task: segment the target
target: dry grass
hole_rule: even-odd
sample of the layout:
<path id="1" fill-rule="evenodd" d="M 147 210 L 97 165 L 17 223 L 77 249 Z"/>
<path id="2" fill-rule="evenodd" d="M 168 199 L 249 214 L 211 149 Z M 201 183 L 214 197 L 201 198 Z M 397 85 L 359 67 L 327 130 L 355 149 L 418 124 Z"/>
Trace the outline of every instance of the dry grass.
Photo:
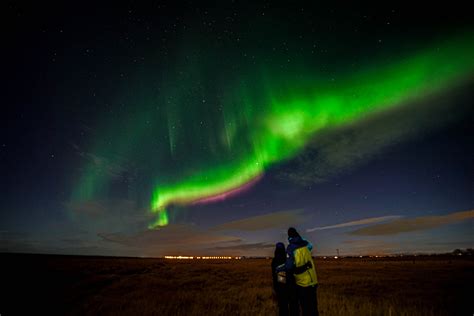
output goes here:
<path id="1" fill-rule="evenodd" d="M 2 255 L 3 271 L 2 282 L 7 290 L 0 304 L 0 314 L 20 314 L 33 307 L 37 312 L 50 314 L 153 315 L 276 315 L 276 306 L 272 298 L 270 261 L 262 259 L 234 261 L 169 261 L 156 259 L 108 258 L 18 255 Z M 318 260 L 316 264 L 320 285 L 318 292 L 320 315 L 472 315 L 474 310 L 469 287 L 474 281 L 474 260 L 442 258 L 430 259 L 383 260 L 373 259 Z"/>

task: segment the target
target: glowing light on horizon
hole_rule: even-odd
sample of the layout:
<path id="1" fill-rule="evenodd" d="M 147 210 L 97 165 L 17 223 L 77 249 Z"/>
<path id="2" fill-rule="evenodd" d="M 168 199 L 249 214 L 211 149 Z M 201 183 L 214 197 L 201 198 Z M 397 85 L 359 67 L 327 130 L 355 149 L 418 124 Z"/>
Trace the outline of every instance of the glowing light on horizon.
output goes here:
<path id="1" fill-rule="evenodd" d="M 239 260 L 243 258 L 239 256 L 234 257 L 230 256 L 166 256 L 163 258 L 168 259 L 187 260 L 234 260 Z"/>

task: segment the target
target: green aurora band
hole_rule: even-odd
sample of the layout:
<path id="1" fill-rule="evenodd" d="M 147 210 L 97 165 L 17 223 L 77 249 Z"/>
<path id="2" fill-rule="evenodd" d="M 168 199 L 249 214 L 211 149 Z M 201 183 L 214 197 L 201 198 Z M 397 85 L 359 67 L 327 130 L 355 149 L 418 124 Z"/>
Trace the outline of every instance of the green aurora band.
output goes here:
<path id="1" fill-rule="evenodd" d="M 448 41 L 441 41 L 403 57 L 382 63 L 376 63 L 338 77 L 335 81 L 312 74 L 297 81 L 292 78 L 276 77 L 264 72 L 252 85 L 239 84 L 227 90 L 222 102 L 222 116 L 211 122 L 215 145 L 208 155 L 192 155 L 192 148 L 182 164 L 186 172 L 176 175 L 155 177 L 151 201 L 151 212 L 156 214 L 156 220 L 149 225 L 150 229 L 168 225 L 169 221 L 167 209 L 173 205 L 186 205 L 234 191 L 254 181 L 273 165 L 283 162 L 296 156 L 319 130 L 336 128 L 350 124 L 381 111 L 403 105 L 449 89 L 471 78 L 474 68 L 474 36 L 470 33 Z M 89 198 L 106 179 L 97 176 L 92 169 L 82 176 L 75 198 L 80 199 Z M 168 134 L 170 156 L 176 153 L 175 144 L 180 136 L 173 123 L 181 112 L 174 110 L 167 113 L 168 121 L 166 127 Z M 129 125 L 138 127 L 133 134 L 125 136 L 126 140 L 122 140 L 120 152 L 129 144 L 141 136 L 144 121 L 151 116 L 145 110 Z M 179 97 L 183 91 L 177 88 L 174 94 Z M 191 133 L 197 133 L 191 127 Z"/>
<path id="2" fill-rule="evenodd" d="M 470 76 L 474 67 L 474 45 L 471 36 L 464 40 L 454 41 L 440 49 L 430 48 L 418 53 L 410 58 L 386 66 L 374 68 L 354 74 L 330 86 L 315 82 L 311 91 L 295 92 L 282 96 L 272 94 L 273 89 L 265 89 L 268 110 L 263 120 L 256 122 L 258 127 L 251 131 L 252 147 L 247 156 L 236 162 L 201 171 L 193 176 L 175 183 L 157 186 L 152 199 L 152 211 L 158 213 L 157 219 L 149 228 L 166 225 L 166 207 L 172 204 L 187 204 L 202 198 L 217 195 L 243 185 L 262 174 L 269 166 L 295 156 L 315 133 L 324 128 L 336 127 L 353 122 L 377 111 L 402 105 L 406 102 L 424 97 L 432 93 L 447 89 Z"/>

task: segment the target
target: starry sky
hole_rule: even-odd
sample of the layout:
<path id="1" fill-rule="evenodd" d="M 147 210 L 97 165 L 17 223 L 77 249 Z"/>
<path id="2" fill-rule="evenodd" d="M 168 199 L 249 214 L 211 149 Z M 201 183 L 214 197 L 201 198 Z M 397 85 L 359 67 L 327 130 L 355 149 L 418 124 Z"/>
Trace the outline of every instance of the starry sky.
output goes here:
<path id="1" fill-rule="evenodd" d="M 445 252 L 474 246 L 473 124 L 474 24 L 467 8 L 434 6 L 422 8 L 398 5 L 365 6 L 306 3 L 279 5 L 272 2 L 222 2 L 218 6 L 197 1 L 105 4 L 33 5 L 16 1 L 6 2 L 6 24 L 0 150 L 0 251 L 94 255 L 137 256 L 188 255 L 270 255 L 276 241 L 286 241 L 286 228 L 294 226 L 315 245 L 315 255 L 349 254 L 353 255 Z"/>

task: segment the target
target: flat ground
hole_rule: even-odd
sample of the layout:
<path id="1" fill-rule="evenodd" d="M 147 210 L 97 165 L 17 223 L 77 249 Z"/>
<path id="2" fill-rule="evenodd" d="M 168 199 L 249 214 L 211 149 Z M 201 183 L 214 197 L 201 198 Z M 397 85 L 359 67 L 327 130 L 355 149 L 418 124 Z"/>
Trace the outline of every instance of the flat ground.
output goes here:
<path id="1" fill-rule="evenodd" d="M 34 311 L 38 314 L 110 315 L 276 315 L 276 307 L 272 297 L 270 261 L 266 259 L 185 261 L 157 259 L 88 257 L 2 254 L 0 258 L 2 262 L 2 291 L 0 305 L 0 315 L 14 315 Z M 316 265 L 320 285 L 318 291 L 320 315 L 474 315 L 472 288 L 474 277 L 474 260 L 454 257 L 423 257 L 398 259 L 377 258 L 369 259 L 346 259 L 330 260 L 316 259 Z"/>

